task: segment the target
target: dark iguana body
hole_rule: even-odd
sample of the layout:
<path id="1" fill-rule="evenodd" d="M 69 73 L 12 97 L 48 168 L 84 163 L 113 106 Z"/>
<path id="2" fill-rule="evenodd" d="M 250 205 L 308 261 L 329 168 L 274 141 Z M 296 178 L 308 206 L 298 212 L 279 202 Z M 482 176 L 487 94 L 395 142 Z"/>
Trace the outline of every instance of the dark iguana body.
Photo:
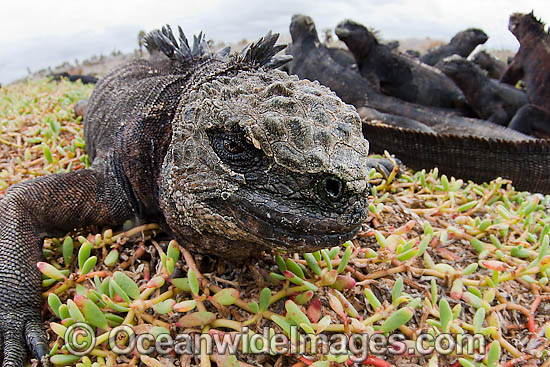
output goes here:
<path id="1" fill-rule="evenodd" d="M 480 29 L 470 28 L 463 31 L 458 32 L 450 41 L 448 44 L 440 46 L 430 50 L 420 57 L 420 61 L 426 64 L 433 66 L 446 57 L 455 54 L 465 58 L 469 56 L 470 54 L 478 45 L 483 44 L 488 40 L 487 34 Z"/>
<path id="2" fill-rule="evenodd" d="M 61 80 L 62 78 L 66 78 L 70 81 L 76 81 L 80 80 L 83 84 L 94 84 L 98 82 L 98 78 L 90 75 L 70 74 L 66 72 L 61 72 L 63 73 L 56 73 L 51 75 L 52 78 L 57 81 Z"/>
<path id="3" fill-rule="evenodd" d="M 501 78 L 501 82 L 515 85 L 519 80 L 523 80 L 530 103 L 521 108 L 514 117 L 510 124 L 511 127 L 526 134 L 534 134 L 541 133 L 545 136 L 550 136 L 550 34 L 546 31 L 543 23 L 535 18 L 533 13 L 525 14 L 514 13 L 510 16 L 509 29 L 520 42 L 520 48 Z"/>
<path id="4" fill-rule="evenodd" d="M 476 53 L 472 58 L 472 62 L 478 65 L 479 67 L 487 72 L 488 77 L 498 80 L 504 72 L 506 68 L 506 64 L 495 57 L 483 50 Z"/>
<path id="5" fill-rule="evenodd" d="M 482 136 L 521 140 L 530 138 L 526 136 L 483 120 L 467 118 L 451 114 L 448 110 L 431 108 L 410 103 L 380 93 L 366 80 L 353 70 L 345 68 L 331 59 L 325 47 L 319 42 L 313 21 L 310 17 L 302 15 L 294 15 L 291 20 L 290 30 L 293 42 L 288 47 L 286 52 L 293 56 L 293 60 L 285 65 L 289 72 L 305 79 L 315 80 L 331 88 L 343 101 L 354 105 L 361 115 L 363 107 L 371 108 L 388 115 L 395 115 L 419 122 L 440 133 L 471 134 Z"/>
<path id="6" fill-rule="evenodd" d="M 356 61 L 351 52 L 345 49 L 336 47 L 327 47 L 327 49 L 331 58 L 343 66 L 346 67 L 357 69 Z"/>
<path id="7" fill-rule="evenodd" d="M 527 96 L 524 92 L 512 86 L 494 80 L 487 77 L 479 67 L 473 63 L 457 55 L 453 55 L 442 60 L 435 65 L 458 85 L 464 94 L 470 106 L 479 117 L 506 127 L 519 108 L 528 103 Z"/>
<path id="8" fill-rule="evenodd" d="M 458 108 L 465 105 L 465 99 L 460 90 L 453 82 L 437 69 L 419 62 L 415 59 L 403 54 L 393 51 L 386 45 L 379 43 L 374 34 L 362 25 L 350 20 L 346 20 L 338 24 L 335 31 L 340 40 L 344 42 L 355 57 L 359 71 L 377 90 L 386 95 L 396 97 L 409 102 L 431 107 Z"/>
<path id="9" fill-rule="evenodd" d="M 363 133 L 375 152 L 388 150 L 409 166 L 416 169 L 437 167 L 444 173 L 481 182 L 491 180 L 499 176 L 512 179 L 516 188 L 537 192 L 550 193 L 550 142 L 546 140 L 538 140 L 484 120 L 468 119 L 441 113 L 437 114 L 422 106 L 408 104 L 390 97 L 381 95 L 366 83 L 357 78 L 357 74 L 346 70 L 336 63 L 330 62 L 321 46 L 311 36 L 314 32 L 314 24 L 310 17 L 302 16 L 293 16 L 291 30 L 293 42 L 286 51 L 295 56 L 289 67 L 290 71 L 304 78 L 316 80 L 332 89 L 346 101 L 355 104 L 361 113 L 361 105 L 380 112 L 402 116 L 424 123 L 437 132 L 437 134 L 411 130 L 379 124 L 375 124 L 365 121 L 363 125 Z"/>
<path id="10" fill-rule="evenodd" d="M 273 57 L 283 46 L 273 46 L 278 36 L 270 34 L 238 55 L 227 56 L 225 50 L 215 55 L 208 54 L 204 38 L 198 37 L 192 50 L 181 32 L 179 44 L 167 28 L 148 35 L 147 44 L 153 54 L 152 59 L 134 61 L 113 71 L 99 82 L 89 102 L 84 121 L 87 149 L 93 163 L 90 168 L 65 174 L 50 175 L 13 186 L 0 203 L 0 321 L 4 366 L 20 366 L 24 363 L 26 345 L 42 360 L 48 352 L 40 322 L 41 276 L 35 264 L 40 260 L 41 239 L 45 236 L 58 235 L 83 225 L 113 226 L 134 218 L 158 221 L 189 249 L 233 258 L 246 256 L 277 247 L 292 251 L 302 251 L 336 245 L 354 236 L 367 214 L 368 142 L 362 138 L 359 115 L 326 87 L 270 69 L 279 66 L 286 58 Z"/>
<path id="11" fill-rule="evenodd" d="M 440 172 L 459 178 L 470 179 L 476 182 L 486 182 L 498 177 L 511 179 L 514 187 L 520 190 L 550 194 L 550 140 L 537 139 L 516 141 L 481 137 L 475 135 L 433 134 L 366 122 L 362 125 L 364 136 L 368 138 L 371 147 L 374 152 L 381 152 L 388 150 L 408 166 L 415 169 L 438 167 Z"/>

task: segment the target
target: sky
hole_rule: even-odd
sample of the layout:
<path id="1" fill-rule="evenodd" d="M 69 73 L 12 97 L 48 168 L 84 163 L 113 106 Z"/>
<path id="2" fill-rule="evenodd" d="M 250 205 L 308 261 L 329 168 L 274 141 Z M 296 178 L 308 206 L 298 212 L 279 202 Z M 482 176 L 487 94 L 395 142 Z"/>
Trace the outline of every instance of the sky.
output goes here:
<path id="1" fill-rule="evenodd" d="M 518 50 L 518 42 L 507 29 L 509 15 L 514 12 L 529 12 L 534 9 L 536 16 L 550 23 L 550 0 L 462 0 L 458 1 L 442 0 L 388 0 L 384 1 L 366 0 L 278 0 L 274 1 L 234 0 L 61 0 L 20 0 L 3 2 L 0 20 L 0 83 L 11 81 L 48 66 L 54 67 L 65 61 L 72 62 L 85 59 L 95 55 L 106 55 L 114 51 L 130 52 L 137 47 L 137 35 L 140 30 L 150 31 L 165 24 L 180 25 L 188 35 L 204 30 L 208 39 L 230 43 L 246 39 L 251 41 L 260 37 L 269 29 L 282 34 L 288 34 L 288 25 L 293 14 L 300 13 L 312 16 L 319 32 L 327 28 L 333 29 L 343 19 L 350 18 L 372 28 L 377 29 L 384 40 L 430 37 L 434 39 L 448 40 L 457 32 L 469 27 L 477 27 L 482 29 L 490 36 L 485 48 Z"/>

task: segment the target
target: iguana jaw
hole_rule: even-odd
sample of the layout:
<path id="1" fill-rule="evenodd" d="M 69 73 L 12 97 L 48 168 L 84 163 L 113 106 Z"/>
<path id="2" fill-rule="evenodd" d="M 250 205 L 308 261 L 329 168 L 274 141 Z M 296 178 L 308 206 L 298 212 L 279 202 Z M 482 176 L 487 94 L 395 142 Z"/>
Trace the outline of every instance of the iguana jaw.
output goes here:
<path id="1" fill-rule="evenodd" d="M 349 239 L 353 238 L 368 215 L 368 206 L 366 192 L 361 196 L 356 196 L 349 198 L 345 206 L 332 209 L 324 208 L 317 206 L 315 201 L 305 200 L 283 200 L 266 192 L 253 192 L 246 190 L 236 191 L 223 201 L 218 200 L 209 204 L 217 214 L 232 218 L 233 222 L 240 228 L 245 230 L 241 234 L 245 240 L 261 243 L 270 248 L 283 248 L 289 251 L 310 251 L 339 245 Z"/>

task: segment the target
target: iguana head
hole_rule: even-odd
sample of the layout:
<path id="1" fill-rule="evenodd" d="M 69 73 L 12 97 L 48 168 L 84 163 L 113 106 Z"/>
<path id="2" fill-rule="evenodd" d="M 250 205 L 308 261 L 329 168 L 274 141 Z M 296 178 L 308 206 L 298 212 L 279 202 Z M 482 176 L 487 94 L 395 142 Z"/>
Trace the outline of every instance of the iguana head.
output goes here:
<path id="1" fill-rule="evenodd" d="M 475 77 L 476 74 L 481 74 L 482 72 L 477 65 L 466 59 L 460 56 L 455 54 L 456 55 L 449 56 L 441 60 L 436 64 L 437 68 L 452 79 L 456 81 L 457 80 L 469 80 Z"/>
<path id="2" fill-rule="evenodd" d="M 478 52 L 473 56 L 472 61 L 478 65 L 482 68 L 486 69 L 490 67 L 492 65 L 493 61 L 492 57 L 487 52 L 482 50 Z"/>
<path id="3" fill-rule="evenodd" d="M 337 245 L 353 237 L 367 215 L 368 174 L 367 163 L 368 143 L 362 136 L 359 117 L 354 108 L 345 104 L 331 91 L 315 82 L 301 80 L 264 66 L 273 61 L 261 56 L 269 49 L 264 40 L 274 43 L 276 36 L 269 35 L 262 41 L 252 46 L 243 54 L 231 56 L 226 60 L 201 59 L 201 74 L 191 77 L 191 88 L 183 93 L 172 126 L 172 138 L 163 166 L 161 185 L 163 210 L 169 226 L 187 240 L 193 239 L 195 249 L 240 257 L 269 248 L 278 248 L 290 251 L 305 251 Z M 264 60 L 261 65 L 254 60 Z"/>
<path id="4" fill-rule="evenodd" d="M 339 39 L 345 43 L 348 48 L 353 54 L 359 63 L 363 58 L 367 57 L 372 50 L 378 43 L 378 41 L 374 33 L 361 24 L 349 19 L 347 19 L 339 23 L 335 29 L 335 32 Z"/>
<path id="5" fill-rule="evenodd" d="M 458 33 L 450 40 L 450 44 L 455 45 L 460 45 L 469 49 L 475 48 L 478 44 L 484 44 L 488 40 L 488 36 L 483 30 L 475 28 L 469 28 L 465 30 Z"/>
<path id="6" fill-rule="evenodd" d="M 306 39 L 311 40 L 315 42 L 319 42 L 318 36 L 315 25 L 312 18 L 308 16 L 300 14 L 296 14 L 291 17 L 290 31 L 293 42 L 298 42 Z"/>

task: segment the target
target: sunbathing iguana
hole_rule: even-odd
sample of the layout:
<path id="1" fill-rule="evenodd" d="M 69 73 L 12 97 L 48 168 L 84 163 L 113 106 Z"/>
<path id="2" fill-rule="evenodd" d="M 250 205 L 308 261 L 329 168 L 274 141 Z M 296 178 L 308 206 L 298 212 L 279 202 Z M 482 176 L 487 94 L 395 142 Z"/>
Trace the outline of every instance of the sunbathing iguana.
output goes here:
<path id="1" fill-rule="evenodd" d="M 447 77 L 437 69 L 431 66 L 424 64 L 413 58 L 392 50 L 389 46 L 380 43 L 374 33 L 361 24 L 348 19 L 341 22 L 337 25 L 335 32 L 339 39 L 345 43 L 355 58 L 360 73 L 366 79 L 379 91 L 384 94 L 402 99 L 402 100 L 430 107 L 457 108 L 463 107 L 466 102 L 461 90 Z"/>
<path id="2" fill-rule="evenodd" d="M 3 345 L 3 366 L 23 366 L 27 346 L 39 360 L 46 361 L 48 352 L 40 317 L 41 295 L 41 275 L 36 265 L 40 258 L 41 239 L 88 225 L 113 226 L 134 218 L 159 222 L 188 249 L 236 258 L 249 256 L 268 249 L 283 248 L 287 251 L 304 251 L 333 246 L 353 237 L 368 214 L 368 142 L 362 137 L 360 119 L 354 108 L 345 104 L 326 87 L 273 69 L 288 60 L 289 56 L 274 56 L 285 46 L 274 46 L 278 36 L 270 33 L 238 54 L 230 55 L 227 49 L 211 55 L 202 36 L 197 37 L 191 49 L 180 28 L 179 42 L 168 27 L 147 35 L 147 45 L 152 54 L 151 59 L 133 61 L 116 69 L 99 82 L 90 99 L 84 122 L 84 134 L 92 167 L 64 174 L 53 174 L 12 186 L 0 204 L 0 334 Z"/>
<path id="3" fill-rule="evenodd" d="M 435 66 L 455 82 L 458 87 L 462 90 L 469 104 L 478 117 L 482 118 L 500 125 L 507 126 L 514 115 L 522 106 L 528 103 L 527 96 L 523 91 L 507 84 L 501 83 L 486 76 L 482 70 L 474 63 L 458 55 L 453 55 L 439 61 Z"/>
<path id="4" fill-rule="evenodd" d="M 527 134 L 540 134 L 546 137 L 550 136 L 550 34 L 545 29 L 545 25 L 531 13 L 527 14 L 515 13 L 510 16 L 509 23 L 509 29 L 520 43 L 520 48 L 500 79 L 501 82 L 514 85 L 520 80 L 524 81 L 529 103 L 518 111 L 510 123 L 510 127 Z"/>
<path id="5" fill-rule="evenodd" d="M 330 59 L 324 47 L 316 41 L 315 27 L 312 18 L 302 15 L 294 15 L 290 27 L 293 42 L 286 51 L 295 57 L 287 66 L 290 72 L 300 77 L 318 81 L 334 90 L 344 101 L 354 104 L 361 115 L 365 106 L 368 110 L 363 126 L 363 134 L 368 140 L 372 150 L 380 153 L 387 149 L 409 167 L 416 169 L 439 167 L 439 171 L 460 178 L 471 179 L 478 182 L 488 181 L 500 176 L 511 179 L 516 188 L 536 192 L 550 193 L 550 145 L 548 140 L 535 139 L 507 128 L 483 120 L 466 118 L 435 111 L 426 107 L 405 102 L 379 93 L 367 82 L 359 77 L 358 73 L 343 67 Z M 382 112 L 385 119 L 394 115 L 407 118 L 404 126 L 412 127 L 410 119 L 423 124 L 437 132 L 419 131 L 370 122 L 369 120 L 377 120 L 376 112 Z M 395 123 L 402 123 L 396 118 Z"/>
<path id="6" fill-rule="evenodd" d="M 470 28 L 459 32 L 451 39 L 449 43 L 427 51 L 425 54 L 420 57 L 420 61 L 426 64 L 434 66 L 438 62 L 446 57 L 456 54 L 465 58 L 469 56 L 470 54 L 478 45 L 483 44 L 488 40 L 488 36 L 483 30 L 475 28 Z"/>
<path id="7" fill-rule="evenodd" d="M 487 76 L 493 79 L 499 79 L 504 72 L 506 67 L 505 63 L 501 61 L 487 52 L 483 50 L 478 52 L 472 57 L 471 61 L 487 72 Z"/>

